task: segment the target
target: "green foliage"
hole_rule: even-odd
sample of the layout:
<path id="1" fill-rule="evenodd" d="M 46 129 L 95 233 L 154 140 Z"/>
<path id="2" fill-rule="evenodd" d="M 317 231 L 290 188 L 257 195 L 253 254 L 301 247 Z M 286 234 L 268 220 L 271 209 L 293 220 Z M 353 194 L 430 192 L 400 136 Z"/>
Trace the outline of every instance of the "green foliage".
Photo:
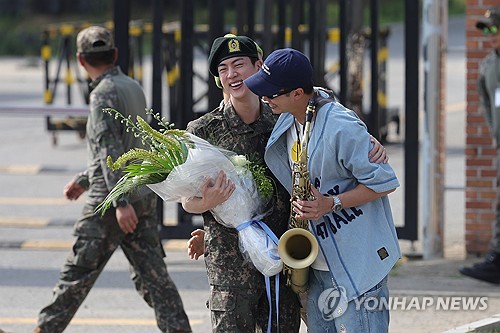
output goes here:
<path id="1" fill-rule="evenodd" d="M 274 190 L 273 183 L 270 177 L 266 176 L 266 170 L 264 166 L 257 164 L 249 164 L 248 168 L 252 174 L 260 195 L 266 200 L 270 199 L 273 194 Z"/>
<path id="2" fill-rule="evenodd" d="M 148 150 L 136 148 L 124 153 L 114 162 L 109 155 L 107 159 L 108 167 L 115 171 L 124 168 L 125 172 L 123 176 L 110 192 L 103 202 L 97 207 L 96 211 L 104 214 L 107 209 L 112 205 L 114 201 L 140 186 L 162 182 L 175 167 L 182 164 L 186 161 L 189 147 L 193 145 L 186 132 L 180 130 L 172 129 L 172 125 L 158 115 L 153 114 L 152 110 L 146 112 L 146 114 L 151 115 L 158 121 L 158 125 L 162 127 L 159 132 L 154 129 L 141 117 L 137 115 L 136 122 L 132 121 L 131 116 L 125 117 L 116 110 L 107 108 L 103 110 L 118 119 L 126 125 L 127 132 L 132 132 L 135 137 L 141 138 L 143 144 L 150 149 Z"/>
<path id="3" fill-rule="evenodd" d="M 38 26 L 34 27 L 30 25 L 22 25 L 23 22 L 10 17 L 0 17 L 0 34 L 3 36 L 0 39 L 0 55 L 38 55 L 41 43 L 41 33 Z"/>

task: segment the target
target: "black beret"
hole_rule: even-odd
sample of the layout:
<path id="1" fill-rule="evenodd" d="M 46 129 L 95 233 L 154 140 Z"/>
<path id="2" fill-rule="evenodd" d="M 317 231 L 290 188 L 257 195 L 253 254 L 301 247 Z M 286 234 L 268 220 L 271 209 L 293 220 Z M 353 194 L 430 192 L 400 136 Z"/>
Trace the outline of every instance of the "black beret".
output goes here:
<path id="1" fill-rule="evenodd" d="M 500 7 L 492 7 L 487 10 L 484 15 L 485 20 L 476 22 L 476 28 L 482 30 L 485 28 L 490 28 L 491 26 L 495 26 L 499 27 L 500 25 Z"/>
<path id="2" fill-rule="evenodd" d="M 208 60 L 210 73 L 214 76 L 219 76 L 217 68 L 220 63 L 225 59 L 237 56 L 246 56 L 257 59 L 259 56 L 256 44 L 251 38 L 244 36 L 235 36 L 231 37 L 220 37 L 214 40 L 210 52 Z"/>

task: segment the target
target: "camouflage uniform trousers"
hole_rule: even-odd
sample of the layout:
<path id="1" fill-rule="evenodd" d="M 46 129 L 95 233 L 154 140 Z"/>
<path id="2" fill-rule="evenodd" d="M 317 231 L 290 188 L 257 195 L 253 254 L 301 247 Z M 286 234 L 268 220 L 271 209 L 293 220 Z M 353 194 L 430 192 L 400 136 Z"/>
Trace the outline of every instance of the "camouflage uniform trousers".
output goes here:
<path id="1" fill-rule="evenodd" d="M 269 304 L 265 288 L 254 289 L 239 288 L 210 285 L 210 296 L 206 306 L 211 310 L 212 333 L 254 333 L 267 332 L 269 313 Z M 288 287 L 284 286 L 282 282 L 284 278 L 280 276 L 279 332 L 293 333 L 299 332 L 300 326 L 300 308 L 298 296 Z M 278 332 L 276 328 L 276 312 L 274 278 L 271 278 L 271 295 L 272 301 L 271 328 L 271 332 Z"/>
<path id="2" fill-rule="evenodd" d="M 110 209 L 104 217 L 93 214 L 94 206 L 88 205 L 84 207 L 83 215 L 74 228 L 77 238 L 69 255 L 60 273 L 60 278 L 54 289 L 52 302 L 40 311 L 38 325 L 43 332 L 52 333 L 63 332 L 86 297 L 115 250 L 120 246 L 136 274 L 140 276 L 144 287 L 148 290 L 149 303 L 154 308 L 157 324 L 162 332 L 172 332 L 176 331 L 191 332 L 188 318 L 184 310 L 182 301 L 175 285 L 168 273 L 163 257 L 156 220 L 154 205 L 155 200 L 142 200 L 133 204 L 139 219 L 139 223 L 134 233 L 125 235 L 119 228 L 114 215 L 114 209 Z"/>

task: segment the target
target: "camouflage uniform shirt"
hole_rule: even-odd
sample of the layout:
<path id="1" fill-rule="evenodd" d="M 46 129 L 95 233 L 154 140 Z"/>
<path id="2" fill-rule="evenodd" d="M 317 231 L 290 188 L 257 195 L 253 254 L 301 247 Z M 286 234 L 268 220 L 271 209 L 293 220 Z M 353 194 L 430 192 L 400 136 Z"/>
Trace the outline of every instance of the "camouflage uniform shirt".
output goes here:
<path id="1" fill-rule="evenodd" d="M 189 123 L 187 127 L 188 131 L 206 140 L 213 145 L 232 151 L 238 154 L 245 155 L 253 162 L 265 165 L 263 161 L 264 150 L 277 118 L 265 104 L 261 102 L 261 114 L 257 121 L 251 124 L 245 124 L 236 113 L 230 102 L 223 108 L 218 108 L 196 120 Z M 205 236 L 205 260 L 210 284 L 227 287 L 250 288 L 264 288 L 264 276 L 258 272 L 251 262 L 245 261 L 239 249 L 237 229 L 226 227 L 216 222 L 213 216 L 210 212 L 203 213 Z M 262 219 L 279 238 L 287 229 L 290 206 L 288 193 L 274 177 L 269 170 L 267 175 L 272 177 L 277 188 L 265 211 L 269 213 Z"/>
<path id="2" fill-rule="evenodd" d="M 106 164 L 107 155 L 115 160 L 122 154 L 130 149 L 143 146 L 140 138 L 136 138 L 132 133 L 127 133 L 124 125 L 112 116 L 102 111 L 105 108 L 113 108 L 126 117 L 131 114 L 133 120 L 139 115 L 144 115 L 146 103 L 142 89 L 136 81 L 123 74 L 119 67 L 115 66 L 110 69 L 91 83 L 92 91 L 90 95 L 90 112 L 86 126 L 88 159 L 87 174 L 89 184 L 87 198 L 87 203 L 94 206 L 99 205 L 123 174 L 118 171 L 111 171 Z M 128 201 L 134 202 L 139 199 L 132 194 Z"/>

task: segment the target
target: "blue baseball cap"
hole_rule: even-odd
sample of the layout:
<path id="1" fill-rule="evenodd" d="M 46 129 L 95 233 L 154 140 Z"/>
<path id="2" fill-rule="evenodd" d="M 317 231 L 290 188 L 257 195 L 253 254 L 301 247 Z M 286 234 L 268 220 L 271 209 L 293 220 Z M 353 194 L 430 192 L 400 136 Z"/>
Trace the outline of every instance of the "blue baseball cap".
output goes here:
<path id="1" fill-rule="evenodd" d="M 301 52 L 291 48 L 279 49 L 271 53 L 266 59 L 263 65 L 259 71 L 243 81 L 247 87 L 255 94 L 259 96 L 272 96 L 278 93 L 280 90 L 302 88 L 312 85 L 312 67 L 308 58 Z"/>

